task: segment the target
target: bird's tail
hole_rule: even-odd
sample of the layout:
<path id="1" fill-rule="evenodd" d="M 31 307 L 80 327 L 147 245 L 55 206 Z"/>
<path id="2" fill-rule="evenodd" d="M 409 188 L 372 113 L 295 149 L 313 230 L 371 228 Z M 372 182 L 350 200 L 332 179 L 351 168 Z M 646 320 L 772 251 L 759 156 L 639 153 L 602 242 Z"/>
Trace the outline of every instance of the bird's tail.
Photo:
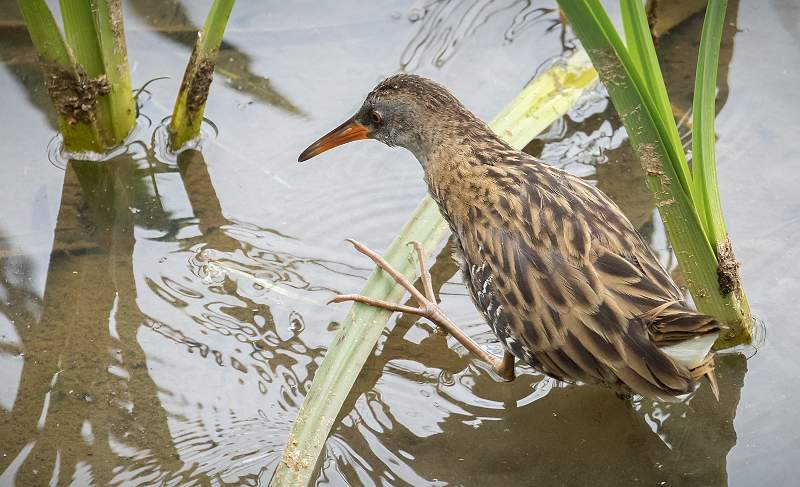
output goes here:
<path id="1" fill-rule="evenodd" d="M 714 367 L 715 365 L 713 353 L 709 353 L 703 363 L 699 366 L 690 370 L 691 375 L 694 380 L 700 379 L 703 377 L 707 377 L 712 391 L 717 401 L 719 401 L 719 387 Z"/>
<path id="2" fill-rule="evenodd" d="M 661 350 L 676 362 L 688 368 L 693 380 L 698 380 L 705 376 L 709 379 L 709 383 L 716 398 L 719 399 L 719 393 L 718 384 L 714 370 L 714 355 L 711 348 L 718 337 L 718 332 L 708 334 L 695 337 L 691 339 L 679 342 L 675 344 L 662 347 Z"/>

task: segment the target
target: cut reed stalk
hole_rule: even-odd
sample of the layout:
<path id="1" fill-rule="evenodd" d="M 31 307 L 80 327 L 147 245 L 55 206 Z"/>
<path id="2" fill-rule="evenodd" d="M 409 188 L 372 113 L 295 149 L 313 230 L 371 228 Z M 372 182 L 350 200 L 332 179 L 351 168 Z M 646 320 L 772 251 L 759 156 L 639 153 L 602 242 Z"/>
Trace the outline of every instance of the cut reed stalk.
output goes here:
<path id="1" fill-rule="evenodd" d="M 18 0 L 19 7 L 40 60 L 45 76 L 45 85 L 56 109 L 59 127 L 63 135 L 66 150 L 72 152 L 104 152 L 122 142 L 135 124 L 135 106 L 130 81 L 122 19 L 122 8 L 119 0 L 60 0 L 66 40 L 62 36 L 51 12 L 44 0 Z"/>
<path id="2" fill-rule="evenodd" d="M 202 30 L 198 33 L 198 37 L 187 65 L 173 112 L 169 128 L 171 149 L 177 150 L 194 138 L 198 137 L 213 76 L 217 54 L 223 37 L 227 22 L 235 2 L 234 0 L 214 0 Z"/>
<path id="3" fill-rule="evenodd" d="M 74 60 L 71 51 L 65 42 L 50 10 L 44 0 L 18 0 L 18 5 L 32 41 L 37 52 L 45 80 L 45 85 L 56 109 L 59 129 L 63 135 L 66 150 L 73 152 L 93 151 L 100 152 L 102 148 L 98 141 L 96 122 L 89 112 L 82 109 L 80 90 L 81 85 L 85 80 L 85 74 L 81 77 L 81 71 Z"/>

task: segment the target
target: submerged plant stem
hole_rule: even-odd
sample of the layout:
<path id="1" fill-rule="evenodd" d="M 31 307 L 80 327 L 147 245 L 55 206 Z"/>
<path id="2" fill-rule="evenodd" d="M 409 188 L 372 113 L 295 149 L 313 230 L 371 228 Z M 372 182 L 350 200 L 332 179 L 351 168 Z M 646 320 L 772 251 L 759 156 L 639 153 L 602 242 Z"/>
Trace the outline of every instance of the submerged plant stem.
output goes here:
<path id="1" fill-rule="evenodd" d="M 356 303 L 351 308 L 317 372 L 285 445 L 283 455 L 272 482 L 271 486 L 296 486 L 309 484 L 316 464 L 331 429 L 345 400 L 382 332 L 391 313 L 382 309 Z M 597 81 L 597 75 L 584 51 L 578 51 L 563 62 L 552 66 L 535 79 L 491 122 L 490 127 L 513 146 L 520 149 L 570 109 L 584 92 Z M 408 243 L 415 240 L 421 243 L 428 254 L 449 234 L 448 227 L 431 197 L 425 197 L 399 234 L 391 243 L 384 256 L 391 265 L 411 281 L 417 277 L 418 266 L 415 255 Z M 360 294 L 391 302 L 399 302 L 405 293 L 404 289 L 385 273 L 374 270 Z"/>
<path id="2" fill-rule="evenodd" d="M 230 14 L 236 0 L 214 0 L 203 28 L 199 35 L 186 68 L 169 126 L 171 149 L 176 150 L 199 135 L 206 102 L 213 77 L 216 58 Z"/>

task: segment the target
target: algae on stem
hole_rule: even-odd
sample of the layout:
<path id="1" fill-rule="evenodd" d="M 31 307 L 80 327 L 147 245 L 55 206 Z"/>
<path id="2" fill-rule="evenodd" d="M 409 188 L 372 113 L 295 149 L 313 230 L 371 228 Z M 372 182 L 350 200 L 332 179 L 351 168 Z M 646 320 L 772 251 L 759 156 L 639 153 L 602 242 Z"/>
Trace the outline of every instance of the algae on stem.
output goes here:
<path id="1" fill-rule="evenodd" d="M 72 152 L 103 152 L 120 144 L 135 124 L 135 102 L 132 94 L 122 22 L 122 9 L 120 0 L 61 0 L 60 4 L 64 25 L 65 38 L 61 33 L 49 8 L 44 0 L 18 0 L 17 2 L 37 53 L 45 76 L 45 85 L 55 107 L 66 150 Z"/>
<path id="2" fill-rule="evenodd" d="M 724 226 L 715 175 L 713 145 L 715 141 L 713 129 L 714 97 L 719 39 L 724 18 L 724 0 L 710 0 L 701 37 L 701 54 L 695 103 L 695 115 L 704 114 L 702 127 L 696 127 L 692 139 L 706 149 L 698 152 L 705 156 L 702 162 L 695 161 L 690 171 L 677 129 L 656 55 L 644 8 L 640 0 L 621 0 L 621 9 L 627 44 L 623 42 L 599 0 L 559 0 L 559 4 L 569 20 L 573 29 L 592 60 L 626 129 L 632 146 L 637 153 L 646 175 L 646 185 L 650 189 L 689 290 L 699 311 L 715 317 L 728 328 L 716 344 L 722 347 L 751 342 L 752 318 L 746 296 L 739 281 L 738 268 Z"/>
<path id="3" fill-rule="evenodd" d="M 234 4 L 235 0 L 214 0 L 203 28 L 199 33 L 184 74 L 169 126 L 170 146 L 173 150 L 177 150 L 199 135 L 206 103 L 213 77 L 216 58 L 229 17 Z"/>

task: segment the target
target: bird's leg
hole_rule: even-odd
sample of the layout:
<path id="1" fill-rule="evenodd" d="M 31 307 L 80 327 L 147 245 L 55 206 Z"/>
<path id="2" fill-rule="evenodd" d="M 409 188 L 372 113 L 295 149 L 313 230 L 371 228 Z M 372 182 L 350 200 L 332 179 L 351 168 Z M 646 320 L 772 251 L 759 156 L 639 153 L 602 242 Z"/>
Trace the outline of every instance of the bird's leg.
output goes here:
<path id="1" fill-rule="evenodd" d="M 449 319 L 441 310 L 436 303 L 430 276 L 425 263 L 423 246 L 418 242 L 411 242 L 418 256 L 421 277 L 425 294 L 421 293 L 414 285 L 377 253 L 354 240 L 347 240 L 361 253 L 369 257 L 380 268 L 386 272 L 412 295 L 418 304 L 418 307 L 402 305 L 360 295 L 337 295 L 329 303 L 338 303 L 348 301 L 354 301 L 393 311 L 407 313 L 425 317 L 449 333 L 475 356 L 492 366 L 495 372 L 504 379 L 509 381 L 515 379 L 514 363 L 515 357 L 506 350 L 502 359 L 498 359 L 484 350 Z"/>
<path id="2" fill-rule="evenodd" d="M 515 364 L 516 358 L 513 354 L 506 350 L 504 350 L 503 357 L 499 360 L 495 359 L 495 361 L 492 365 L 495 372 L 506 381 L 513 381 L 515 378 Z"/>
<path id="3" fill-rule="evenodd" d="M 505 350 L 502 359 L 498 359 L 484 350 L 443 314 L 436 304 L 436 299 L 433 291 L 432 280 L 427 266 L 425 260 L 425 254 L 423 246 L 418 241 L 412 241 L 411 243 L 418 257 L 420 274 L 427 301 L 438 311 L 441 321 L 437 321 L 430 318 L 429 319 L 447 331 L 452 335 L 469 350 L 483 360 L 492 366 L 494 370 L 499 376 L 508 381 L 514 380 L 515 376 L 515 359 L 514 355 Z M 476 348 L 480 353 L 475 352 Z"/>

